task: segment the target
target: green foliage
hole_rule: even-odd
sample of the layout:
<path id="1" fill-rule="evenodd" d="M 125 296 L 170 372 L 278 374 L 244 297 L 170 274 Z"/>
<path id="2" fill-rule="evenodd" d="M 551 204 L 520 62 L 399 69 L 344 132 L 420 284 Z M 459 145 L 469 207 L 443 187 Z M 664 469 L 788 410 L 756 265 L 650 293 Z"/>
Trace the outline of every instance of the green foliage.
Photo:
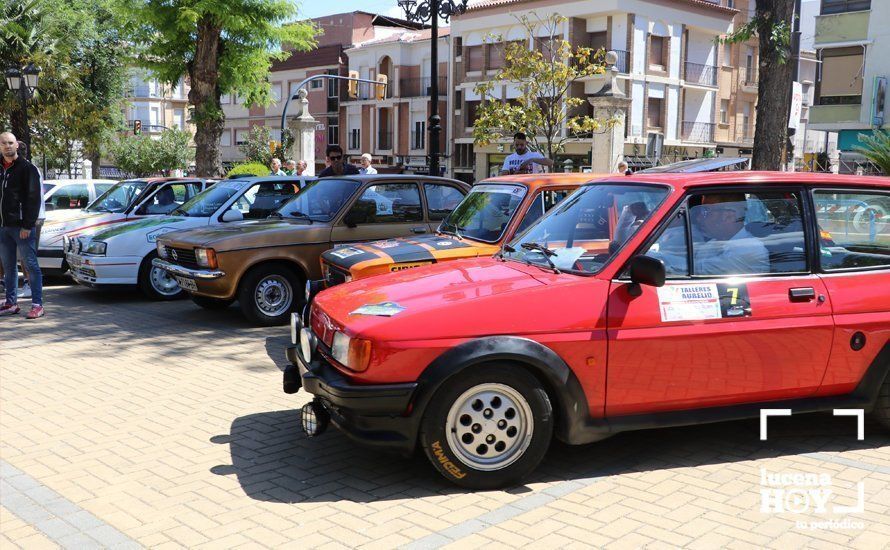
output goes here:
<path id="1" fill-rule="evenodd" d="M 720 43 L 744 43 L 762 34 L 769 36 L 769 42 L 778 55 L 777 60 L 780 64 L 786 64 L 791 58 L 791 37 L 792 27 L 787 21 L 781 20 L 776 21 L 769 12 L 759 9 L 752 18 L 732 33 L 724 37 L 719 37 L 715 40 Z"/>
<path id="2" fill-rule="evenodd" d="M 110 144 L 109 151 L 118 167 L 125 172 L 137 177 L 142 177 L 179 169 L 187 169 L 194 156 L 194 150 L 189 146 L 190 136 L 187 132 L 173 129 L 162 132 L 159 139 L 154 139 L 146 134 L 135 136 L 123 136 Z"/>
<path id="3" fill-rule="evenodd" d="M 253 126 L 250 131 L 246 142 L 238 146 L 247 161 L 255 162 L 269 167 L 272 158 L 277 158 L 282 161 L 282 165 L 286 160 L 287 153 L 294 140 L 293 134 L 289 129 L 282 133 L 282 142 L 273 142 L 269 128 L 264 126 Z"/>
<path id="4" fill-rule="evenodd" d="M 257 162 L 245 162 L 236 165 L 227 173 L 227 177 L 230 177 L 238 175 L 247 175 L 264 176 L 269 174 L 270 170 L 268 165 Z"/>
<path id="5" fill-rule="evenodd" d="M 526 31 L 526 36 L 537 36 L 544 44 L 530 52 L 525 42 L 508 42 L 504 48 L 504 65 L 492 79 L 476 85 L 475 90 L 482 98 L 473 129 L 474 143 L 483 146 L 521 131 L 526 133 L 533 147 L 552 159 L 570 142 L 591 134 L 609 123 L 587 115 L 586 99 L 572 94 L 572 88 L 581 78 L 605 74 L 604 51 L 583 47 L 574 47 L 562 37 L 562 24 L 566 18 L 555 14 L 542 19 L 533 13 L 534 20 L 524 15 L 516 18 Z M 518 99 L 504 102 L 499 96 L 500 88 L 506 83 L 513 84 L 520 92 Z M 493 37 L 493 41 L 502 42 L 501 37 Z M 568 129 L 567 135 L 562 135 L 562 128 Z"/>
<path id="6" fill-rule="evenodd" d="M 873 135 L 859 134 L 858 139 L 863 145 L 858 145 L 854 146 L 854 150 L 862 154 L 880 168 L 885 176 L 890 176 L 890 132 L 879 129 L 874 130 Z"/>

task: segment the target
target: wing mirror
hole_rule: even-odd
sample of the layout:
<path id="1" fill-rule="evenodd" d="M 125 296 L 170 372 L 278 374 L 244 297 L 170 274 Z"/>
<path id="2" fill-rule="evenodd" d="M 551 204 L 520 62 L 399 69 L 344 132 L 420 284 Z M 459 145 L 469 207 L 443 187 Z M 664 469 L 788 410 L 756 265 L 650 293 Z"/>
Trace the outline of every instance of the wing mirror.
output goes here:
<path id="1" fill-rule="evenodd" d="M 243 221 L 243 215 L 241 211 L 237 209 L 233 208 L 226 211 L 220 218 L 221 222 L 228 222 Z"/>
<path id="2" fill-rule="evenodd" d="M 644 255 L 637 255 L 632 258 L 629 267 L 629 272 L 631 283 L 628 287 L 628 293 L 632 296 L 640 296 L 642 293 L 641 285 L 660 287 L 664 286 L 666 275 L 665 265 L 662 260 Z"/>

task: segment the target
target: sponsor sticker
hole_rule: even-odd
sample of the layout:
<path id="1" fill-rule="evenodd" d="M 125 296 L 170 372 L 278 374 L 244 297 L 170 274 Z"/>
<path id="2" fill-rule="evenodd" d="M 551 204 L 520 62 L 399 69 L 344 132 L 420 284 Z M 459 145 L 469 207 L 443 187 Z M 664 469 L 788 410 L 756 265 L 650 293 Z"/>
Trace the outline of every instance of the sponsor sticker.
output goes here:
<path id="1" fill-rule="evenodd" d="M 352 247 L 343 247 L 341 248 L 335 249 L 330 252 L 332 256 L 343 259 L 365 253 L 363 250 Z"/>
<path id="2" fill-rule="evenodd" d="M 438 241 L 434 244 L 437 246 L 440 246 L 445 247 L 453 245 L 453 242 L 451 241 Z"/>
<path id="3" fill-rule="evenodd" d="M 664 322 L 715 319 L 722 317 L 720 301 L 716 283 L 703 283 L 696 284 L 666 285 L 657 289 L 661 319 Z"/>
<path id="4" fill-rule="evenodd" d="M 395 264 L 390 267 L 390 272 L 396 272 L 410 269 L 427 265 L 429 265 L 433 262 L 415 262 L 411 263 L 407 263 Z"/>
<path id="5" fill-rule="evenodd" d="M 386 241 L 380 241 L 372 243 L 370 245 L 380 249 L 388 249 L 397 247 L 401 244 L 395 240 L 388 240 Z"/>
<path id="6" fill-rule="evenodd" d="M 384 302 L 377 304 L 367 304 L 360 307 L 350 313 L 350 315 L 365 315 L 391 317 L 403 311 L 405 308 L 393 302 Z"/>

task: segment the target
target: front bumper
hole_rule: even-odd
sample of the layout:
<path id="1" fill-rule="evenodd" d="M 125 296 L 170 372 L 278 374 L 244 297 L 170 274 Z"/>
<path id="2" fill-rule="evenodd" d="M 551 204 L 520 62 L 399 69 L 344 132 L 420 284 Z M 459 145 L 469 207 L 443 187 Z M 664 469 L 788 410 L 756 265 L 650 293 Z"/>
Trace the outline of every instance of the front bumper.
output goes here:
<path id="1" fill-rule="evenodd" d="M 152 262 L 154 266 L 165 270 L 173 275 L 198 280 L 212 280 L 221 278 L 226 275 L 224 271 L 207 269 L 193 269 L 171 263 L 156 257 Z"/>
<path id="2" fill-rule="evenodd" d="M 322 358 L 317 358 L 307 365 L 299 353 L 297 346 L 289 346 L 285 353 L 290 363 L 284 371 L 284 390 L 288 393 L 295 393 L 301 387 L 320 401 L 331 416 L 332 422 L 347 436 L 363 445 L 394 450 L 408 455 L 414 450 L 419 424 L 417 416 L 409 412 L 418 384 L 410 383 L 363 386 L 351 383 Z"/>
<path id="3" fill-rule="evenodd" d="M 141 258 L 135 257 L 120 257 L 77 255 L 69 253 L 66 257 L 72 278 L 81 285 L 100 287 L 115 285 L 135 285 L 138 281 L 138 274 Z"/>

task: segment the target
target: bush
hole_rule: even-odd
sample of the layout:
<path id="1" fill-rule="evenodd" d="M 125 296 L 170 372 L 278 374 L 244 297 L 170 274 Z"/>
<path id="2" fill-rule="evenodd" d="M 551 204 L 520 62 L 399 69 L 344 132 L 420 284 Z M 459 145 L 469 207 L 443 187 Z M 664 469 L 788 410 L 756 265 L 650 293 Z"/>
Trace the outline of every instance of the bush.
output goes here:
<path id="1" fill-rule="evenodd" d="M 863 134 L 859 134 L 859 141 L 865 146 L 854 146 L 853 149 L 862 154 L 880 168 L 884 175 L 890 176 L 890 133 L 877 128 L 871 136 Z"/>
<path id="2" fill-rule="evenodd" d="M 158 139 L 153 139 L 148 135 L 144 134 L 136 136 L 123 136 L 109 145 L 109 151 L 117 167 L 124 172 L 137 177 L 141 177 L 179 169 L 185 170 L 194 156 L 194 149 L 190 146 L 191 136 L 186 132 L 174 129 L 163 131 Z"/>
<path id="3" fill-rule="evenodd" d="M 245 175 L 264 176 L 270 174 L 270 169 L 265 165 L 255 162 L 245 162 L 234 166 L 227 174 L 227 178 L 238 175 Z"/>

